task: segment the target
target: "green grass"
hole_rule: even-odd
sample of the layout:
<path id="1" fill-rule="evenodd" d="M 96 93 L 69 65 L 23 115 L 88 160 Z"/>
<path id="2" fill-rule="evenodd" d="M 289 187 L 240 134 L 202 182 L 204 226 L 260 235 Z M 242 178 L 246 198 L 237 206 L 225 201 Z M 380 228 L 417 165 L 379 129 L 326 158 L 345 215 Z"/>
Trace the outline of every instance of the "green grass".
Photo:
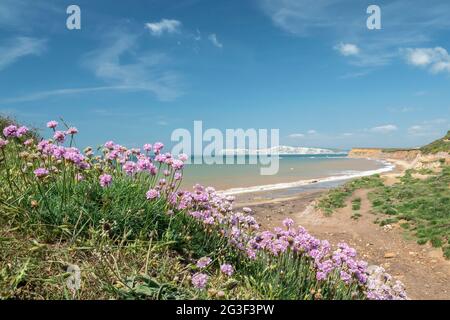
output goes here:
<path id="1" fill-rule="evenodd" d="M 373 205 L 374 212 L 391 217 L 379 219 L 378 222 L 382 225 L 393 223 L 403 220 L 402 227 L 410 232 L 416 237 L 419 244 L 425 244 L 429 242 L 435 247 L 443 247 L 444 252 L 448 251 L 448 241 L 450 237 L 450 167 L 443 167 L 442 172 L 434 175 L 424 180 L 413 178 L 410 170 L 402 177 L 400 182 L 392 186 L 386 186 L 375 189 L 368 195 Z"/>
<path id="2" fill-rule="evenodd" d="M 361 203 L 362 199 L 359 197 L 352 200 L 352 209 L 353 213 L 351 217 L 352 219 L 357 220 L 362 216 L 360 212 L 359 212 L 361 208 Z"/>
<path id="3" fill-rule="evenodd" d="M 359 211 L 361 208 L 361 203 L 362 199 L 359 197 L 353 200 L 352 201 L 352 210 L 355 211 Z"/>
<path id="4" fill-rule="evenodd" d="M 323 211 L 325 215 L 330 215 L 336 210 L 340 208 L 344 208 L 346 200 L 352 195 L 355 190 L 363 188 L 369 188 L 367 189 L 378 187 L 383 185 L 380 175 L 372 175 L 374 176 L 360 178 L 347 183 L 341 187 L 333 189 L 330 191 L 323 197 L 319 200 L 317 207 Z"/>

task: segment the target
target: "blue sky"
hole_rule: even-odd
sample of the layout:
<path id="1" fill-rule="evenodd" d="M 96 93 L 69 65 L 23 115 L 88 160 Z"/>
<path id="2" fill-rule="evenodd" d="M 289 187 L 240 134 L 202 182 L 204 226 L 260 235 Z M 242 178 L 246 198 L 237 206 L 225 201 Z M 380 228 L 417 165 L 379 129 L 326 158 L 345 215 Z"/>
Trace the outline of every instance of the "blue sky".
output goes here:
<path id="1" fill-rule="evenodd" d="M 177 128 L 192 129 L 194 120 L 203 120 L 204 128 L 280 128 L 280 142 L 285 145 L 348 148 L 355 146 L 418 146 L 443 135 L 450 127 L 450 1 L 412 1 L 308 0 L 214 1 L 201 0 L 153 1 L 108 1 L 104 0 L 52 1 L 0 0 L 0 112 L 13 115 L 23 122 L 43 128 L 47 120 L 62 118 L 80 129 L 79 145 L 97 145 L 109 139 L 132 146 L 157 140 L 170 144 L 170 133 Z M 72 3 L 81 7 L 82 30 L 67 30 L 66 25 L 66 9 Z M 382 30 L 367 30 L 367 6 L 375 3 L 381 7 Z"/>

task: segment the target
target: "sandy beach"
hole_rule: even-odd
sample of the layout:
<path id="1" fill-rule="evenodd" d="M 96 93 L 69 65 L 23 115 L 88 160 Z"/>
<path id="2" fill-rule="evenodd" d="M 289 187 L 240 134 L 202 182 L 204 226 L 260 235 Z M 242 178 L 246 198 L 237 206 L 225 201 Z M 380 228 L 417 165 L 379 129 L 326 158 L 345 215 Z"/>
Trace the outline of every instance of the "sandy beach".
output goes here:
<path id="1" fill-rule="evenodd" d="M 338 210 L 331 216 L 326 216 L 315 208 L 317 199 L 328 190 L 319 188 L 310 190 L 304 190 L 294 194 L 269 192 L 250 193 L 237 195 L 236 204 L 237 208 L 246 207 L 252 207 L 255 216 L 263 228 L 270 228 L 281 225 L 282 219 L 291 218 L 299 225 L 303 226 L 314 236 L 328 240 L 334 244 L 344 241 L 353 246 L 358 252 L 361 258 L 372 264 L 380 265 L 404 284 L 411 299 L 450 299 L 450 261 L 445 260 L 440 249 L 434 249 L 429 245 L 421 246 L 413 239 L 407 236 L 399 226 L 393 225 L 382 227 L 374 223 L 375 216 L 371 211 L 371 205 L 367 197 L 369 190 L 357 190 L 347 202 L 347 207 Z M 386 184 L 393 184 L 411 165 L 408 161 L 389 159 L 396 166 L 391 172 L 381 174 Z M 357 220 L 352 219 L 351 200 L 358 197 L 362 198 L 361 211 L 362 217 Z"/>

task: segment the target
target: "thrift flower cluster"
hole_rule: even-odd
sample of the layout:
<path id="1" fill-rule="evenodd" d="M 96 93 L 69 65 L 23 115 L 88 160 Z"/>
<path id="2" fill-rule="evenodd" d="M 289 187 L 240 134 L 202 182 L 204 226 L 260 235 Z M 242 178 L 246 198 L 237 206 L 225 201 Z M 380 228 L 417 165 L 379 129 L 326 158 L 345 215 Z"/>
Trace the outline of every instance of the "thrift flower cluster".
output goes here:
<path id="1" fill-rule="evenodd" d="M 353 284 L 361 287 L 369 299 L 386 300 L 407 299 L 404 287 L 400 282 L 393 282 L 391 277 L 379 268 L 377 273 L 370 272 L 368 265 L 365 261 L 357 260 L 356 250 L 341 242 L 334 251 L 327 240 L 320 240 L 312 236 L 302 227 L 294 228 L 294 221 L 286 218 L 283 222 L 284 228 L 278 227 L 271 231 L 259 231 L 260 226 L 251 214 L 251 209 L 245 208 L 244 213 L 233 211 L 233 205 L 234 197 L 220 194 L 210 187 L 206 188 L 196 184 L 193 192 L 181 191 L 174 193 L 169 197 L 171 202 L 178 210 L 187 210 L 188 214 L 204 224 L 206 228 L 215 226 L 219 228 L 230 244 L 240 250 L 251 259 L 257 259 L 259 255 L 265 254 L 275 257 L 285 254 L 294 254 L 305 257 L 311 262 L 315 270 L 317 280 L 322 281 L 332 280 L 337 276 L 345 283 L 349 285 Z M 223 273 L 230 275 L 234 272 L 232 266 L 224 264 L 220 268 Z M 202 267 L 206 261 L 203 257 L 196 266 Z"/>
<path id="2" fill-rule="evenodd" d="M 11 125 L 4 128 L 3 133 L 4 139 L 0 137 L 0 149 L 4 148 L 13 139 L 28 149 L 20 154 L 29 164 L 31 168 L 35 163 L 39 163 L 39 168 L 33 169 L 34 177 L 42 179 L 61 173 L 68 165 L 75 170 L 69 170 L 73 175 L 73 179 L 78 182 L 83 181 L 94 173 L 98 184 L 103 188 L 107 188 L 113 184 L 114 177 L 118 174 L 125 175 L 131 178 L 136 178 L 140 175 L 146 175 L 150 180 L 150 185 L 146 196 L 148 200 L 154 200 L 167 195 L 178 187 L 182 179 L 182 172 L 187 156 L 183 154 L 176 158 L 169 153 L 161 153 L 164 146 L 160 141 L 153 144 L 145 144 L 142 151 L 138 149 L 130 149 L 110 141 L 106 142 L 100 149 L 102 155 L 96 155 L 90 146 L 83 151 L 71 146 L 72 140 L 69 146 L 63 145 L 68 141 L 67 137 L 72 137 L 78 133 L 78 129 L 74 127 L 69 127 L 63 130 L 57 121 L 49 121 L 46 126 L 53 131 L 52 139 L 44 139 L 36 143 L 32 138 L 25 141 L 19 140 L 29 131 L 27 127 Z M 29 168 L 23 168 L 24 172 Z"/>
<path id="3" fill-rule="evenodd" d="M 24 141 L 29 128 L 11 125 L 3 129 L 3 138 L 0 138 L 0 151 L 6 148 L 11 141 L 22 145 L 23 151 L 19 155 L 26 164 L 21 170 L 35 176 L 37 183 L 47 183 L 55 176 L 64 171 L 75 184 L 87 181 L 98 184 L 102 188 L 110 188 L 114 183 L 114 179 L 119 176 L 129 179 L 141 179 L 149 188 L 145 195 L 147 201 L 157 201 L 162 198 L 169 203 L 168 214 L 179 212 L 187 214 L 203 225 L 206 230 L 217 230 L 226 241 L 249 259 L 256 259 L 267 256 L 275 258 L 285 254 L 305 258 L 312 266 L 317 281 L 334 281 L 339 279 L 349 286 L 359 286 L 369 299 L 407 299 L 403 285 L 395 280 L 380 267 L 368 267 L 366 262 L 357 259 L 356 251 L 343 242 L 333 249 L 328 241 L 316 239 L 301 227 L 294 227 L 293 219 L 285 219 L 282 226 L 270 231 L 260 231 L 260 226 L 252 215 L 251 208 L 243 208 L 241 213 L 233 210 L 234 197 L 217 193 L 214 188 L 195 185 L 192 191 L 178 191 L 183 175 L 183 169 L 188 157 L 183 154 L 176 157 L 170 153 L 163 153 L 164 144 L 158 142 L 144 145 L 142 149 L 129 149 L 112 141 L 108 141 L 98 149 L 100 154 L 95 154 L 91 147 L 82 151 L 72 146 L 72 139 L 79 132 L 74 126 L 61 130 L 57 121 L 49 121 L 46 126 L 53 131 L 53 139 L 44 139 L 38 142 L 31 139 Z M 206 272 L 213 265 L 210 257 L 202 257 L 195 265 L 200 270 L 191 277 L 192 286 L 198 289 L 206 288 L 209 277 Z M 236 271 L 231 264 L 223 263 L 220 267 L 220 272 L 225 276 L 231 277 Z M 70 137 L 70 146 L 64 145 L 68 137 Z"/>

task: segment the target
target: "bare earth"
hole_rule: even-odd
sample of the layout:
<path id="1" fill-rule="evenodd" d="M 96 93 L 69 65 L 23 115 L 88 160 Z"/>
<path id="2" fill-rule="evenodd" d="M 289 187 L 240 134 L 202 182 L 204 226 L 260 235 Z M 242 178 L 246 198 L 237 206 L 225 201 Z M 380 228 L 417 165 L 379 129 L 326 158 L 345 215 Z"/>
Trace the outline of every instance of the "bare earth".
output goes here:
<path id="1" fill-rule="evenodd" d="M 337 211 L 331 216 L 324 216 L 320 211 L 315 209 L 315 201 L 325 190 L 304 192 L 288 198 L 268 199 L 256 194 L 252 195 L 242 195 L 238 200 L 239 207 L 249 206 L 253 209 L 255 216 L 264 229 L 281 225 L 282 220 L 288 217 L 293 219 L 297 225 L 303 226 L 313 235 L 321 239 L 326 239 L 335 244 L 343 241 L 348 243 L 358 251 L 360 257 L 372 264 L 380 265 L 396 278 L 405 284 L 409 297 L 414 300 L 443 299 L 450 300 L 450 261 L 444 259 L 441 249 L 435 249 L 428 245 L 422 246 L 417 244 L 414 238 L 408 235 L 397 225 L 392 225 L 381 227 L 374 223 L 376 216 L 371 211 L 371 205 L 367 197 L 369 190 L 357 190 L 347 202 L 347 206 Z M 401 173 L 407 167 L 407 163 L 396 162 L 397 168 L 394 172 L 384 175 L 385 184 L 393 184 Z M 352 219 L 351 200 L 358 197 L 362 199 L 360 214 L 363 215 L 357 220 Z"/>

